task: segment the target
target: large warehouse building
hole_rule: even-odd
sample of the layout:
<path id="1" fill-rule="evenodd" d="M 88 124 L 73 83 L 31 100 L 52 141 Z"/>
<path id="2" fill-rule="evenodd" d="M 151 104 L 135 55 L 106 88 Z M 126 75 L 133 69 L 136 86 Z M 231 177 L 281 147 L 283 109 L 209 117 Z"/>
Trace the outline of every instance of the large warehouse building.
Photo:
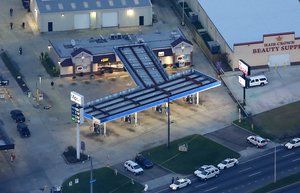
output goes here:
<path id="1" fill-rule="evenodd" d="M 238 60 L 242 59 L 254 68 L 261 68 L 277 66 L 295 65 L 300 63 L 300 26 L 298 20 L 300 17 L 300 5 L 299 0 L 250 0 L 226 0 L 221 2 L 218 0 L 185 0 L 188 4 L 198 15 L 199 20 L 204 27 L 213 39 L 217 41 L 220 45 L 221 51 L 229 54 L 230 64 L 233 70 L 238 69 Z"/>
<path id="2" fill-rule="evenodd" d="M 109 27 L 128 27 L 135 26 L 152 25 L 152 5 L 150 0 L 33 0 L 31 3 L 31 9 L 38 27 L 41 32 L 62 31 L 78 29 L 89 29 Z"/>

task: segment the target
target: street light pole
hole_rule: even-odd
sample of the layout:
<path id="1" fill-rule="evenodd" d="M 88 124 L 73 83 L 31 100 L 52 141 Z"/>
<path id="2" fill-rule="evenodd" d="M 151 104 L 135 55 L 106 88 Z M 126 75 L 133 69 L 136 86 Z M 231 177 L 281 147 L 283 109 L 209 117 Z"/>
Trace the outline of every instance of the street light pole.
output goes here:
<path id="1" fill-rule="evenodd" d="M 92 157 L 90 157 L 90 193 L 93 193 L 93 184 L 95 180 L 93 178 L 93 170 Z"/>
<path id="2" fill-rule="evenodd" d="M 276 172 L 276 147 L 275 145 L 274 152 L 274 183 L 276 183 L 276 177 L 277 179 Z"/>
<path id="3" fill-rule="evenodd" d="M 170 108 L 169 97 L 168 95 L 167 108 L 167 117 L 168 131 L 167 147 L 169 148 L 170 146 Z"/>
<path id="4" fill-rule="evenodd" d="M 183 6 L 182 13 L 182 21 L 181 25 L 184 26 L 185 25 L 184 18 L 184 10 L 185 4 L 185 0 L 183 0 L 183 3 L 182 8 Z"/>

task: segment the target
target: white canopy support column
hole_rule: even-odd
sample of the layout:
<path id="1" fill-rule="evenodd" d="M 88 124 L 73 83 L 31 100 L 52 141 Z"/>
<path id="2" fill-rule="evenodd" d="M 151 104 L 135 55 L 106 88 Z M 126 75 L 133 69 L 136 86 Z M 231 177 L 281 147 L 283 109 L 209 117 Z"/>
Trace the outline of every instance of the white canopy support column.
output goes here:
<path id="1" fill-rule="evenodd" d="M 103 134 L 106 138 L 106 123 L 107 122 L 103 123 Z"/>
<path id="2" fill-rule="evenodd" d="M 137 125 L 137 112 L 135 112 L 135 125 Z"/>
<path id="3" fill-rule="evenodd" d="M 197 92 L 196 95 L 196 104 L 199 105 L 199 92 Z"/>

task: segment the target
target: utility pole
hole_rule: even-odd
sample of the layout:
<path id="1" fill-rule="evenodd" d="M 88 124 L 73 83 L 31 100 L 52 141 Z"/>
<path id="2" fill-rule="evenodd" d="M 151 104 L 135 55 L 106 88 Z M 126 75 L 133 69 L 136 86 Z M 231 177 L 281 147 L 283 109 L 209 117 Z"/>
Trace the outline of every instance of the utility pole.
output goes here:
<path id="1" fill-rule="evenodd" d="M 182 21 L 181 25 L 184 26 L 185 25 L 184 16 L 185 0 L 183 0 L 182 4 L 183 2 L 182 9 Z"/>
<path id="2" fill-rule="evenodd" d="M 167 118 L 168 132 L 167 146 L 169 149 L 170 145 L 170 106 L 169 97 L 168 95 L 167 108 Z"/>
<path id="3" fill-rule="evenodd" d="M 90 157 L 90 193 L 93 193 L 93 183 L 97 180 L 93 179 L 93 170 L 92 157 Z"/>
<path id="4" fill-rule="evenodd" d="M 276 174 L 277 176 L 276 171 L 276 147 L 275 145 L 274 152 L 274 183 L 276 183 L 276 179 L 277 177 Z"/>

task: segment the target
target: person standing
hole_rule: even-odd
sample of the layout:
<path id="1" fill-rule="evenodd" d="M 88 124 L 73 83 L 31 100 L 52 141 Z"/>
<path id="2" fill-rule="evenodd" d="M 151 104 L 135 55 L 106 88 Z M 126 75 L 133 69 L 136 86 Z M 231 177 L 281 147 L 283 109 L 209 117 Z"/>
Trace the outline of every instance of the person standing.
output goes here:
<path id="1" fill-rule="evenodd" d="M 25 29 L 25 22 L 22 22 L 22 28 Z"/>
<path id="2" fill-rule="evenodd" d="M 10 27 L 11 31 L 13 27 L 13 23 L 11 22 L 10 22 Z"/>
<path id="3" fill-rule="evenodd" d="M 13 9 L 11 7 L 10 9 L 10 14 L 11 18 L 13 14 Z"/>

